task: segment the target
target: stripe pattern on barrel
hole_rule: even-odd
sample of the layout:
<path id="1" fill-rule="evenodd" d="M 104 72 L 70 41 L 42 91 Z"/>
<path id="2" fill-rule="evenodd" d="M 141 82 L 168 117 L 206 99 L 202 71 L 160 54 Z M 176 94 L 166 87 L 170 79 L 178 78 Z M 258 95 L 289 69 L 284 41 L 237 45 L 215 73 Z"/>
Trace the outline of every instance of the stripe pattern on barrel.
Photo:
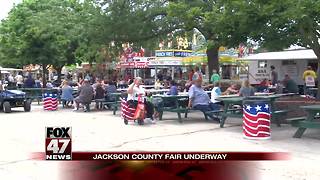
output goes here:
<path id="1" fill-rule="evenodd" d="M 120 98 L 121 102 L 121 114 L 122 118 L 129 120 L 134 120 L 133 117 L 134 117 L 135 109 L 130 107 L 129 106 L 128 101 L 127 103 L 126 99 Z"/>
<path id="2" fill-rule="evenodd" d="M 57 94 L 48 93 L 44 93 L 43 96 L 43 104 L 44 110 L 47 110 L 52 111 L 57 110 L 58 106 L 58 103 Z"/>
<path id="3" fill-rule="evenodd" d="M 252 138 L 258 138 L 256 139 L 270 137 L 270 117 L 271 117 L 269 104 L 265 103 L 260 103 L 262 104 L 255 104 L 254 106 L 248 105 L 244 105 L 243 108 L 243 132 L 245 137 Z"/>

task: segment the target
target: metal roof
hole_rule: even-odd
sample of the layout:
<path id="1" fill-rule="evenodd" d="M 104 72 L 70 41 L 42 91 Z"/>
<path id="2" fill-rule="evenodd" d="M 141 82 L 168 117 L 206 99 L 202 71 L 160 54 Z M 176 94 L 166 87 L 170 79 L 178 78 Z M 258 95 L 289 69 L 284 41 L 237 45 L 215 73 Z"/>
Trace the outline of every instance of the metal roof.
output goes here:
<path id="1" fill-rule="evenodd" d="M 254 54 L 240 59 L 243 60 L 304 60 L 313 59 L 317 59 L 317 57 L 312 49 L 304 49 L 302 50 L 292 50 L 288 51 L 272 52 Z"/>

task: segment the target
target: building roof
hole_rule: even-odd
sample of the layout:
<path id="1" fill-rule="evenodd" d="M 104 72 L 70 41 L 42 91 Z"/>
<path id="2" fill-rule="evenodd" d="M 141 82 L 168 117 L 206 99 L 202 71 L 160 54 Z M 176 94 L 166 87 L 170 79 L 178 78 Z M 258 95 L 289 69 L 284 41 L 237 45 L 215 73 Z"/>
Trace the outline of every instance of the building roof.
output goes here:
<path id="1" fill-rule="evenodd" d="M 312 49 L 304 49 L 302 50 L 292 50 L 288 51 L 272 52 L 254 54 L 240 59 L 243 60 L 302 60 L 313 59 L 317 59 L 317 57 Z"/>

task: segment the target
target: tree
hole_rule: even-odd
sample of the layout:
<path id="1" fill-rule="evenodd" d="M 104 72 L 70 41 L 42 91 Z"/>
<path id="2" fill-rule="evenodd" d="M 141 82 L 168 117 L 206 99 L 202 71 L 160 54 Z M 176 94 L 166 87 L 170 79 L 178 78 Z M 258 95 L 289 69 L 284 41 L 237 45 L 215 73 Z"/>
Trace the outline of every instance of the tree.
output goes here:
<path id="1" fill-rule="evenodd" d="M 244 12 L 248 2 L 244 1 L 207 0 L 196 0 L 192 1 L 182 0 L 172 0 L 169 4 L 168 14 L 172 17 L 178 19 L 184 30 L 189 31 L 195 28 L 201 32 L 205 37 L 207 41 L 207 52 L 210 77 L 214 68 L 219 72 L 218 50 L 220 46 L 233 47 L 237 47 L 241 43 L 247 43 L 249 33 L 252 25 L 250 21 L 250 16 Z"/>
<path id="2" fill-rule="evenodd" d="M 76 60 L 74 53 L 78 46 L 81 39 L 81 32 L 83 29 L 83 25 L 81 17 L 82 4 L 77 1 L 66 0 L 62 1 L 58 0 L 29 0 L 15 6 L 9 14 L 8 18 L 1 23 L 0 30 L 0 37 L 1 45 L 0 47 L 1 63 L 11 62 L 14 64 L 26 65 L 27 64 L 41 64 L 43 72 L 43 83 L 45 87 L 46 81 L 47 67 L 50 65 L 54 66 L 58 71 L 59 76 L 63 66 L 67 64 L 74 64 Z"/>
<path id="3" fill-rule="evenodd" d="M 253 27 L 250 36 L 259 43 L 261 47 L 264 47 L 270 50 L 280 50 L 294 44 L 304 47 L 312 49 L 318 58 L 318 82 L 320 82 L 320 10 L 320 0 L 301 0 L 297 1 L 289 0 L 278 1 L 274 0 L 265 1 L 259 0 L 255 0 L 250 3 L 251 8 L 246 13 L 250 14 L 255 13 L 251 20 L 258 25 Z M 318 100 L 320 97 L 320 83 L 318 83 Z M 254 12 L 259 7 L 259 11 Z"/>

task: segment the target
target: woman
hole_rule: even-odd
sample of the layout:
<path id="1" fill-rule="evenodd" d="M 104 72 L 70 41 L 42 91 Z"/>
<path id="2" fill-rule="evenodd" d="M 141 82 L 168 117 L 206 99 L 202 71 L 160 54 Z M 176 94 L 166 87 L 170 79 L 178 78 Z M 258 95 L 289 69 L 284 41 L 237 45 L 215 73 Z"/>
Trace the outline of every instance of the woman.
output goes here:
<path id="1" fill-rule="evenodd" d="M 133 83 L 129 85 L 127 92 L 128 94 L 127 100 L 129 105 L 132 107 L 136 108 L 138 104 L 138 100 L 142 99 L 141 100 L 145 103 L 145 108 L 147 112 L 147 118 L 150 118 L 153 122 L 154 106 L 151 102 L 147 101 L 146 102 L 145 93 L 146 93 L 142 86 L 141 87 L 142 80 L 140 77 L 136 77 Z"/>
<path id="2" fill-rule="evenodd" d="M 70 107 L 69 104 L 70 102 L 72 105 L 73 101 L 73 90 L 69 85 L 67 80 L 64 80 L 62 86 L 61 91 L 62 89 L 62 92 L 61 99 L 63 103 L 63 107 L 68 106 L 66 107 Z"/>
<path id="3" fill-rule="evenodd" d="M 238 92 L 236 84 L 232 84 L 228 89 L 227 87 L 227 90 L 221 94 L 226 95 L 237 94 L 239 91 Z"/>
<path id="4" fill-rule="evenodd" d="M 244 97 L 253 96 L 254 96 L 255 91 L 253 87 L 252 88 L 249 82 L 249 80 L 245 80 L 245 82 L 244 80 L 241 89 L 240 87 L 239 95 Z"/>
<path id="5" fill-rule="evenodd" d="M 100 100 L 105 98 L 105 91 L 103 87 L 102 86 L 100 81 L 99 81 L 96 83 L 94 95 L 94 99 L 96 100 Z M 102 107 L 102 103 L 100 103 L 97 101 L 96 102 L 96 109 L 100 109 L 104 108 Z"/>
<path id="6" fill-rule="evenodd" d="M 173 80 L 171 81 L 170 82 L 170 89 L 168 93 L 166 94 L 169 95 L 178 95 L 178 89 L 174 80 Z"/>

